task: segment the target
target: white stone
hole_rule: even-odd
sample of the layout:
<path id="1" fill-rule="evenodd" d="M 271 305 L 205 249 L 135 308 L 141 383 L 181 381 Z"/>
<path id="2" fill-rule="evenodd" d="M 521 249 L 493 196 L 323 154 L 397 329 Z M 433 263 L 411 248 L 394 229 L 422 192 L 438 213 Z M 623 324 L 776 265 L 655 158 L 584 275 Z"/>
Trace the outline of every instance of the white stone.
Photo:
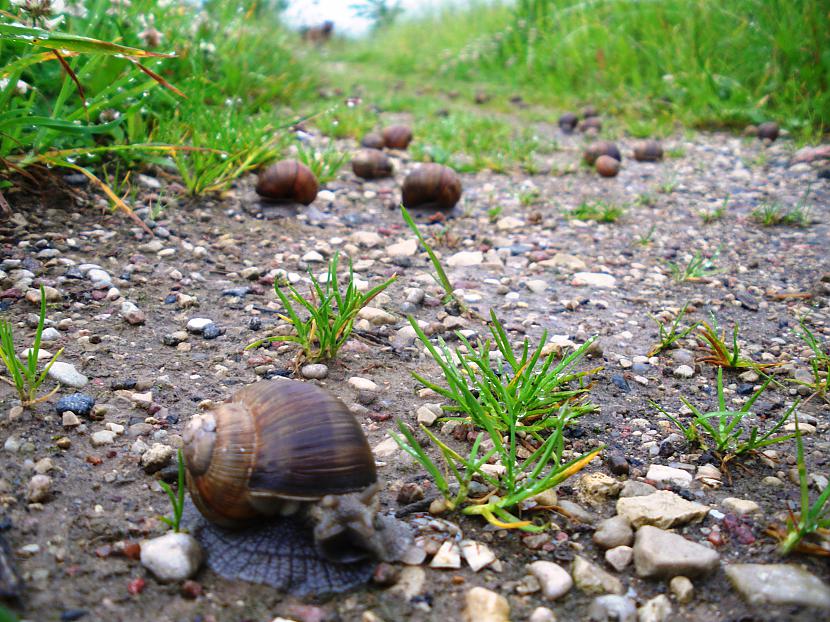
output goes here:
<path id="1" fill-rule="evenodd" d="M 434 556 L 429 565 L 433 568 L 450 569 L 457 569 L 461 566 L 459 545 L 455 541 L 447 540 L 441 546 Z"/>
<path id="2" fill-rule="evenodd" d="M 482 587 L 474 587 L 468 591 L 465 598 L 466 602 L 466 607 L 463 613 L 463 622 L 510 622 L 510 609 L 508 601 L 502 596 L 497 593 Z"/>
<path id="3" fill-rule="evenodd" d="M 350 236 L 350 240 L 354 243 L 365 247 L 372 248 L 380 244 L 382 240 L 381 236 L 378 233 L 369 231 L 357 231 Z"/>
<path id="4" fill-rule="evenodd" d="M 197 571 L 203 560 L 204 555 L 201 546 L 192 536 L 182 533 L 169 533 L 159 537 L 141 542 L 141 563 L 153 573 L 159 581 L 168 582 L 181 581 L 192 577 Z"/>
<path id="5" fill-rule="evenodd" d="M 616 280 L 612 275 L 604 273 L 577 272 L 571 282 L 572 285 L 577 286 L 589 286 L 599 288 L 611 288 L 615 287 Z"/>
<path id="6" fill-rule="evenodd" d="M 547 289 L 548 283 L 547 281 L 539 279 L 533 279 L 525 282 L 526 287 L 532 292 L 537 293 L 543 293 Z"/>
<path id="7" fill-rule="evenodd" d="M 203 331 L 205 327 L 214 322 L 212 319 L 206 318 L 201 318 L 197 317 L 189 320 L 186 327 L 188 332 L 199 334 Z"/>
<path id="8" fill-rule="evenodd" d="M 145 472 L 152 474 L 158 471 L 167 465 L 176 452 L 172 447 L 161 443 L 154 443 L 149 449 L 142 454 L 141 461 L 141 465 Z"/>
<path id="9" fill-rule="evenodd" d="M 388 458 L 394 455 L 400 451 L 400 448 L 394 438 L 389 437 L 379 443 L 373 448 L 373 452 L 376 458 Z"/>
<path id="10" fill-rule="evenodd" d="M 377 326 L 388 325 L 393 325 L 398 322 L 398 318 L 394 315 L 382 309 L 368 306 L 362 308 L 358 313 L 358 318 L 367 320 L 373 325 Z"/>
<path id="11" fill-rule="evenodd" d="M 553 562 L 542 560 L 530 563 L 527 567 L 528 571 L 537 579 L 541 587 L 544 597 L 550 600 L 555 600 L 563 596 L 570 591 L 574 583 L 572 577 L 564 568 Z"/>
<path id="12" fill-rule="evenodd" d="M 669 618 L 672 612 L 672 607 L 669 599 L 665 594 L 660 594 L 646 602 L 638 611 L 638 622 L 666 622 Z"/>
<path id="13" fill-rule="evenodd" d="M 830 587 L 820 579 L 800 566 L 787 564 L 731 564 L 725 567 L 725 572 L 729 580 L 745 601 L 754 606 L 769 604 L 789 606 L 800 606 L 830 609 Z"/>
<path id="14" fill-rule="evenodd" d="M 49 497 L 51 493 L 52 478 L 43 474 L 36 474 L 30 480 L 27 489 L 27 498 L 30 503 L 40 503 L 46 501 Z"/>
<path id="15" fill-rule="evenodd" d="M 418 408 L 416 412 L 417 422 L 427 426 L 432 426 L 440 415 L 440 406 L 436 409 L 431 405 L 425 405 Z"/>
<path id="16" fill-rule="evenodd" d="M 321 263 L 325 261 L 324 257 L 320 253 L 316 251 L 310 251 L 303 255 L 301 259 L 306 262 L 311 263 Z"/>
<path id="17" fill-rule="evenodd" d="M 605 553 L 605 559 L 608 564 L 618 572 L 623 571 L 631 562 L 633 558 L 633 548 L 626 545 L 622 545 L 609 549 Z"/>
<path id="18" fill-rule="evenodd" d="M 350 385 L 359 391 L 371 391 L 375 392 L 379 390 L 378 385 L 374 382 L 368 379 L 356 376 L 349 378 L 348 383 Z"/>
<path id="19" fill-rule="evenodd" d="M 692 378 L 694 375 L 694 370 L 691 366 L 687 365 L 681 365 L 673 370 L 673 376 L 680 378 Z"/>
<path id="20" fill-rule="evenodd" d="M 498 230 L 506 231 L 523 227 L 525 224 L 523 220 L 509 216 L 508 216 L 503 218 L 499 219 L 496 225 Z"/>
<path id="21" fill-rule="evenodd" d="M 418 244 L 415 238 L 407 239 L 391 245 L 386 248 L 386 253 L 388 256 L 393 258 L 408 257 L 414 256 L 417 252 Z"/>
<path id="22" fill-rule="evenodd" d="M 657 483 L 672 484 L 681 487 L 687 487 L 691 484 L 693 477 L 691 473 L 684 470 L 657 464 L 651 464 L 646 475 L 646 479 Z"/>
<path id="23" fill-rule="evenodd" d="M 480 251 L 462 251 L 450 256 L 447 260 L 447 265 L 451 267 L 462 267 L 478 265 L 482 263 L 483 259 L 483 253 Z"/>
<path id="24" fill-rule="evenodd" d="M 489 565 L 497 559 L 492 550 L 484 544 L 473 540 L 462 540 L 460 544 L 461 553 L 473 572 L 477 572 L 483 568 Z"/>
<path id="25" fill-rule="evenodd" d="M 662 490 L 643 496 L 623 497 L 618 499 L 616 507 L 617 513 L 628 519 L 632 526 L 638 528 L 644 525 L 652 525 L 665 529 L 690 523 L 702 521 L 709 512 L 709 507 L 695 502 L 688 501 L 673 492 Z"/>
<path id="26" fill-rule="evenodd" d="M 48 376 L 63 385 L 78 388 L 84 387 L 88 382 L 88 378 L 79 372 L 72 364 L 58 361 L 49 368 Z"/>
<path id="27" fill-rule="evenodd" d="M 634 561 L 637 575 L 644 578 L 681 576 L 691 577 L 705 575 L 715 570 L 719 564 L 719 554 L 711 548 L 686 539 L 683 536 L 654 527 L 646 525 L 637 530 L 634 547 Z"/>
<path id="28" fill-rule="evenodd" d="M 722 500 L 721 505 L 726 511 L 741 515 L 752 514 L 760 511 L 759 505 L 753 501 L 730 497 Z"/>
<path id="29" fill-rule="evenodd" d="M 100 446 L 112 444 L 114 442 L 116 434 L 110 430 L 101 430 L 92 434 L 91 439 L 93 446 Z"/>

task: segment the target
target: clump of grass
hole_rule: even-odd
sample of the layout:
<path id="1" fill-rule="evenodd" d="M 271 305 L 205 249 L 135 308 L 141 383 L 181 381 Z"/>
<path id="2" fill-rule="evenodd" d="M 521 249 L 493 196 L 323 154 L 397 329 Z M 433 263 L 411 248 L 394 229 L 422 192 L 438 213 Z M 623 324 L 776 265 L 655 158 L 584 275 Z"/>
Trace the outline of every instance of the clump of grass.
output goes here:
<path id="1" fill-rule="evenodd" d="M 711 442 L 713 450 L 721 455 L 722 463 L 731 459 L 794 438 L 794 434 L 775 436 L 795 411 L 799 402 L 794 403 L 779 420 L 775 422 L 767 432 L 763 432 L 755 425 L 749 429 L 748 438 L 743 439 L 748 432 L 743 423 L 746 417 L 751 416 L 750 409 L 771 382 L 769 377 L 739 410 L 729 410 L 725 401 L 722 376 L 723 370 L 719 367 L 717 371 L 717 389 L 718 401 L 717 410 L 706 412 L 701 411 L 684 397 L 679 398 L 692 413 L 692 421 L 686 426 L 655 402 L 650 401 L 651 405 L 668 418 L 680 429 L 687 441 L 705 448 L 709 447 L 707 440 Z"/>
<path id="2" fill-rule="evenodd" d="M 342 167 L 348 157 L 348 153 L 341 153 L 333 143 L 329 142 L 323 149 L 307 148 L 303 147 L 302 144 L 298 145 L 298 160 L 303 163 L 310 169 L 317 179 L 320 184 L 324 184 L 335 179 L 338 172 Z"/>
<path id="3" fill-rule="evenodd" d="M 830 533 L 830 485 L 826 486 L 812 504 L 810 503 L 809 486 L 805 461 L 802 437 L 796 415 L 795 419 L 797 454 L 797 467 L 799 479 L 800 499 L 800 511 L 797 516 L 791 512 L 787 523 L 787 533 L 781 539 L 778 550 L 783 555 L 787 555 L 796 550 L 828 556 L 830 552 L 824 547 L 805 544 L 802 540 L 810 534 L 819 533 L 827 537 Z M 773 531 L 773 535 L 779 535 L 777 531 Z"/>
<path id="4" fill-rule="evenodd" d="M 300 346 L 298 363 L 303 361 L 314 362 L 334 359 L 339 350 L 348 340 L 352 332 L 354 321 L 359 311 L 397 279 L 397 274 L 363 294 L 357 289 L 351 264 L 349 271 L 349 281 L 345 291 L 341 291 L 337 278 L 339 253 L 335 253 L 329 264 L 326 283 L 322 285 L 310 270 L 309 275 L 312 284 L 310 299 L 305 298 L 293 285 L 287 284 L 288 294 L 284 292 L 277 277 L 274 284 L 274 289 L 287 313 L 280 318 L 292 324 L 295 334 L 272 336 L 256 341 L 246 346 L 246 350 L 271 342 L 291 342 Z M 306 310 L 308 316 L 304 320 L 294 307 L 295 303 Z"/>
<path id="5" fill-rule="evenodd" d="M 314 119 L 314 124 L 321 133 L 332 139 L 353 138 L 358 140 L 375 127 L 378 122 L 378 115 L 361 103 L 349 100 L 332 108 Z"/>
<path id="6" fill-rule="evenodd" d="M 159 484 L 168 496 L 172 507 L 172 517 L 164 516 L 158 517 L 175 532 L 180 532 L 181 520 L 183 512 L 185 495 L 185 466 L 182 449 L 180 447 L 177 452 L 177 462 L 178 470 L 177 491 L 174 493 L 170 486 L 166 482 L 159 480 Z"/>
<path id="7" fill-rule="evenodd" d="M 721 271 L 715 267 L 715 262 L 719 254 L 719 249 L 709 258 L 704 257 L 699 251 L 696 251 L 686 264 L 682 265 L 674 262 L 668 262 L 668 266 L 673 279 L 676 283 L 680 283 L 688 281 L 699 281 L 713 275 Z"/>
<path id="8" fill-rule="evenodd" d="M 649 314 L 649 317 L 657 324 L 659 333 L 659 342 L 649 351 L 648 356 L 655 356 L 668 349 L 677 341 L 685 337 L 698 327 L 701 322 L 696 322 L 684 328 L 679 327 L 682 319 L 686 312 L 689 303 L 686 303 L 678 313 L 669 328 L 657 318 Z"/>
<path id="9" fill-rule="evenodd" d="M 656 225 L 652 225 L 649 229 L 645 234 L 639 234 L 637 238 L 637 244 L 640 246 L 645 247 L 649 246 L 652 242 L 654 233 L 656 229 Z"/>
<path id="10" fill-rule="evenodd" d="M 777 202 L 767 202 L 754 209 L 751 214 L 751 218 L 760 225 L 768 227 L 771 226 L 783 226 L 806 227 L 811 224 L 811 220 L 808 207 L 798 204 L 792 208 L 788 208 Z"/>
<path id="11" fill-rule="evenodd" d="M 500 216 L 503 211 L 503 206 L 496 206 L 487 210 L 487 215 L 490 223 L 496 223 Z"/>
<path id="12" fill-rule="evenodd" d="M 445 469 L 436 464 L 403 422 L 397 422 L 401 435 L 393 435 L 399 446 L 421 463 L 433 479 L 449 509 L 459 509 L 466 515 L 480 515 L 496 526 L 537 532 L 545 528 L 515 516 L 513 509 L 522 502 L 562 482 L 588 464 L 603 448 L 598 448 L 567 462 L 563 461 L 565 428 L 573 419 L 595 408 L 584 400 L 588 387 L 582 386 L 581 380 L 593 372 L 576 372 L 571 369 L 591 345 L 592 339 L 554 365 L 556 355 L 541 356 L 546 334 L 532 352 L 526 338 L 518 357 L 495 313 L 491 311 L 490 332 L 501 359 L 491 360 L 491 341 L 472 344 L 458 332 L 463 347 L 452 352 L 440 338 L 436 348 L 410 316 L 410 324 L 442 372 L 445 384 L 439 385 L 413 373 L 416 379 L 448 400 L 448 419 L 471 424 L 480 431 L 466 457 L 455 451 L 424 426 L 420 428 L 442 455 Z M 471 499 L 467 493 L 474 477 L 492 489 L 483 499 Z M 494 468 L 484 468 L 491 459 L 498 459 Z M 569 386 L 573 381 L 581 381 L 578 387 Z"/>
<path id="13" fill-rule="evenodd" d="M 704 224 L 710 224 L 713 222 L 718 221 L 724 218 L 726 214 L 726 209 L 730 197 L 728 194 L 719 206 L 710 210 L 701 210 L 699 213 L 700 218 Z"/>
<path id="14" fill-rule="evenodd" d="M 46 300 L 43 286 L 40 285 L 40 310 L 39 319 L 32 347 L 28 350 L 25 364 L 18 356 L 15 348 L 12 324 L 5 320 L 0 320 L 0 357 L 11 379 L 1 378 L 6 382 L 14 386 L 22 405 L 27 407 L 48 399 L 58 390 L 59 386 L 44 396 L 37 397 L 38 392 L 47 375 L 49 370 L 62 353 L 63 349 L 58 350 L 44 368 L 42 372 L 38 373 L 38 358 L 45 320 L 46 308 Z"/>
<path id="15" fill-rule="evenodd" d="M 709 354 L 699 360 L 699 362 L 711 364 L 720 368 L 735 369 L 762 369 L 778 365 L 778 363 L 769 363 L 763 364 L 742 356 L 738 340 L 739 326 L 737 322 L 733 328 L 731 346 L 726 343 L 726 330 L 720 330 L 715 314 L 711 314 L 712 323 L 700 322 L 701 329 L 698 340 L 709 349 Z"/>
<path id="16" fill-rule="evenodd" d="M 643 192 L 636 197 L 635 203 L 639 206 L 648 207 L 652 207 L 657 204 L 657 198 L 651 193 L 647 192 Z"/>
<path id="17" fill-rule="evenodd" d="M 566 213 L 566 218 L 587 221 L 593 221 L 607 223 L 612 223 L 617 221 L 623 214 L 625 210 L 620 206 L 600 200 L 598 201 L 583 201 L 575 208 Z"/>
<path id="18" fill-rule="evenodd" d="M 802 332 L 798 333 L 799 336 L 811 350 L 813 354 L 809 361 L 811 372 L 813 377 L 812 382 L 794 381 L 799 384 L 806 386 L 812 390 L 821 397 L 826 399 L 830 394 L 830 349 L 825 350 L 819 339 L 806 327 L 805 318 L 801 318 L 799 322 Z"/>

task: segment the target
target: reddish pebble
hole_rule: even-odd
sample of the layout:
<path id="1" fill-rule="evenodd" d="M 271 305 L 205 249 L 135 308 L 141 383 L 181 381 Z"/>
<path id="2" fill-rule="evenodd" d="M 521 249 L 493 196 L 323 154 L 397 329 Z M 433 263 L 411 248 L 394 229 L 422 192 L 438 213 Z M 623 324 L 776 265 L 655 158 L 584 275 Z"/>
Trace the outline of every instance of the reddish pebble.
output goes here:
<path id="1" fill-rule="evenodd" d="M 192 600 L 197 598 L 202 595 L 203 591 L 201 584 L 195 581 L 191 580 L 186 580 L 181 586 L 181 593 L 183 597 L 187 598 Z"/>
<path id="2" fill-rule="evenodd" d="M 100 457 L 96 456 L 86 456 L 86 462 L 94 466 L 100 465 L 103 461 Z"/>
<path id="3" fill-rule="evenodd" d="M 460 585 L 465 583 L 465 579 L 463 576 L 459 575 L 454 575 L 451 580 L 451 582 L 455 585 Z"/>
<path id="4" fill-rule="evenodd" d="M 140 559 L 141 547 L 139 543 L 135 542 L 125 542 L 122 551 L 124 556 L 130 559 L 135 560 Z"/>
<path id="5" fill-rule="evenodd" d="M 726 543 L 720 531 L 712 531 L 709 535 L 707 539 L 713 546 L 718 547 L 722 546 Z"/>
<path id="6" fill-rule="evenodd" d="M 597 158 L 595 165 L 597 172 L 604 177 L 615 177 L 618 173 L 620 169 L 620 162 L 616 159 L 607 155 L 602 155 Z"/>
<path id="7" fill-rule="evenodd" d="M 146 584 L 145 580 L 140 577 L 131 581 L 128 585 L 128 590 L 129 594 L 134 595 L 140 594 L 143 590 Z"/>

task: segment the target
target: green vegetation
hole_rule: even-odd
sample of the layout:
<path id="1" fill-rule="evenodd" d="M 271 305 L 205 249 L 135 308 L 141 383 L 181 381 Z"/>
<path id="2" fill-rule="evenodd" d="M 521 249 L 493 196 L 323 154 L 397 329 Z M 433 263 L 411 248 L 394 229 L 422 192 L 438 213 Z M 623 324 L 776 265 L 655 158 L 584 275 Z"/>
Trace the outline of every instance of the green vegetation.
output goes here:
<path id="1" fill-rule="evenodd" d="M 754 209 L 751 214 L 751 217 L 754 221 L 763 226 L 777 226 L 781 225 L 786 226 L 805 227 L 809 226 L 811 221 L 808 208 L 800 204 L 789 209 L 780 203 L 776 202 L 767 202 Z"/>
<path id="2" fill-rule="evenodd" d="M 723 219 L 726 214 L 727 205 L 730 197 L 727 195 L 719 206 L 710 210 L 703 210 L 699 212 L 699 216 L 704 224 L 710 224 L 713 222 Z"/>
<path id="3" fill-rule="evenodd" d="M 668 418 L 678 427 L 689 442 L 707 449 L 706 436 L 713 444 L 713 450 L 721 454 L 723 463 L 728 460 L 793 438 L 794 434 L 774 436 L 785 424 L 799 405 L 796 401 L 767 432 L 762 433 L 757 426 L 752 426 L 749 431 L 749 437 L 743 440 L 746 430 L 743 424 L 743 419 L 753 417 L 749 410 L 773 379 L 768 378 L 754 394 L 737 410 L 728 409 L 725 401 L 722 376 L 723 370 L 719 367 L 717 371 L 717 384 L 718 406 L 717 410 L 703 413 L 684 397 L 679 398 L 692 413 L 692 419 L 688 426 L 670 414 L 655 402 L 650 401 L 651 405 Z"/>
<path id="4" fill-rule="evenodd" d="M 593 202 L 585 201 L 581 202 L 580 205 L 565 213 L 567 218 L 585 221 L 593 221 L 607 223 L 611 223 L 615 222 L 621 217 L 624 212 L 623 208 L 617 205 L 605 201 L 599 200 Z"/>
<path id="5" fill-rule="evenodd" d="M 719 249 L 708 259 L 703 256 L 699 251 L 695 251 L 694 255 L 690 258 L 687 264 L 683 265 L 673 262 L 668 262 L 668 266 L 673 279 L 676 283 L 680 283 L 688 281 L 698 281 L 718 273 L 719 271 L 715 266 L 715 262 L 719 254 Z"/>
<path id="6" fill-rule="evenodd" d="M 520 503 L 562 482 L 585 466 L 600 452 L 599 448 L 563 463 L 565 426 L 575 418 L 595 408 L 584 399 L 588 389 L 581 381 L 594 371 L 580 372 L 571 370 L 592 344 L 590 340 L 555 364 L 556 353 L 541 357 L 547 334 L 543 333 L 540 344 L 531 352 L 528 340 L 524 340 L 518 358 L 496 314 L 491 311 L 490 331 L 493 339 L 473 345 L 461 333 L 456 334 L 464 347 L 451 351 L 440 337 L 436 348 L 412 317 L 410 323 L 421 341 L 442 371 L 445 386 L 434 383 L 415 373 L 413 377 L 451 402 L 443 408 L 449 415 L 448 420 L 471 424 L 480 431 L 467 457 L 457 453 L 423 425 L 421 429 L 442 455 L 448 474 L 434 462 L 403 422 L 397 423 L 401 434 L 394 437 L 402 449 L 418 460 L 431 476 L 450 509 L 460 508 L 464 514 L 484 516 L 494 526 L 540 532 L 545 528 L 520 519 L 510 510 Z M 469 486 L 475 476 L 492 490 L 482 501 L 468 498 Z M 491 458 L 498 458 L 495 468 L 485 468 Z M 456 480 L 457 488 L 450 485 L 449 474 Z M 490 352 L 493 345 L 497 348 L 498 356 Z M 569 385 L 574 381 L 581 382 L 576 388 Z"/>
<path id="7" fill-rule="evenodd" d="M 735 369 L 755 369 L 759 370 L 778 365 L 778 363 L 760 364 L 749 358 L 742 356 L 738 342 L 739 325 L 736 323 L 733 330 L 731 346 L 726 344 L 726 330 L 720 330 L 715 315 L 711 314 L 712 323 L 700 322 L 701 331 L 697 338 L 702 344 L 709 349 L 709 353 L 698 361 L 711 364 L 720 368 Z"/>
<path id="8" fill-rule="evenodd" d="M 656 356 L 673 345 L 676 341 L 685 337 L 698 327 L 701 322 L 697 322 L 684 328 L 680 328 L 680 324 L 689 304 L 687 302 L 678 313 L 669 328 L 657 318 L 649 314 L 649 317 L 657 324 L 659 332 L 659 342 L 649 351 L 648 356 Z"/>
<path id="9" fill-rule="evenodd" d="M 795 380 L 794 381 L 813 390 L 815 394 L 826 399 L 830 396 L 830 349 L 825 350 L 823 345 L 819 340 L 807 327 L 805 323 L 805 318 L 801 318 L 799 322 L 802 332 L 797 334 L 813 352 L 813 356 L 809 359 L 809 363 L 812 375 L 812 382 L 807 382 Z"/>
<path id="10" fill-rule="evenodd" d="M 180 528 L 184 505 L 185 493 L 185 464 L 181 447 L 177 452 L 177 464 L 178 468 L 177 487 L 176 493 L 173 492 L 171 488 L 166 482 L 159 480 L 159 484 L 168 496 L 171 503 L 173 514 L 172 518 L 167 516 L 158 517 L 175 532 L 179 532 Z"/>
<path id="11" fill-rule="evenodd" d="M 397 279 L 397 274 L 364 293 L 359 292 L 350 263 L 348 286 L 343 293 L 338 283 L 337 272 L 339 253 L 335 253 L 329 263 L 325 284 L 321 284 L 309 269 L 309 275 L 312 286 L 310 299 L 304 298 L 293 285 L 287 284 L 289 294 L 284 293 L 278 279 L 275 279 L 274 289 L 287 313 L 280 318 L 292 324 L 295 334 L 272 336 L 254 342 L 246 346 L 246 350 L 271 342 L 289 342 L 298 344 L 301 349 L 297 361 L 314 362 L 333 359 L 341 347 L 349 340 L 357 313 Z M 291 301 L 306 309 L 307 319 L 300 318 Z"/>
<path id="12" fill-rule="evenodd" d="M 58 350 L 44 368 L 42 372 L 38 373 L 38 361 L 46 311 L 46 300 L 43 285 L 40 289 L 40 314 L 33 345 L 28 349 L 25 364 L 18 356 L 15 348 L 12 324 L 5 320 L 0 320 L 0 357 L 11 379 L 0 378 L 15 387 L 22 406 L 27 407 L 48 399 L 58 390 L 59 385 L 48 394 L 38 398 L 37 394 L 40 387 L 46 378 L 49 370 L 62 353 L 64 348 Z"/>
<path id="13" fill-rule="evenodd" d="M 649 229 L 645 234 L 639 234 L 637 237 L 637 244 L 640 246 L 645 247 L 649 246 L 652 242 L 654 233 L 656 229 L 656 225 L 652 225 Z"/>
<path id="14" fill-rule="evenodd" d="M 324 184 L 335 179 L 338 172 L 342 167 L 348 157 L 348 153 L 341 153 L 333 143 L 329 142 L 323 149 L 306 148 L 301 145 L 298 146 L 298 160 L 303 163 L 310 169 L 317 179 L 320 184 Z"/>
<path id="15" fill-rule="evenodd" d="M 802 541 L 805 536 L 820 532 L 826 535 L 830 525 L 830 485 L 826 485 L 814 502 L 810 505 L 809 490 L 809 481 L 807 476 L 802 437 L 796 415 L 795 419 L 797 452 L 797 468 L 799 480 L 801 512 L 796 516 L 791 512 L 787 524 L 787 533 L 781 540 L 778 551 L 785 556 L 795 550 L 802 550 L 806 552 L 815 552 L 826 556 L 826 549 L 816 546 L 806 545 Z"/>

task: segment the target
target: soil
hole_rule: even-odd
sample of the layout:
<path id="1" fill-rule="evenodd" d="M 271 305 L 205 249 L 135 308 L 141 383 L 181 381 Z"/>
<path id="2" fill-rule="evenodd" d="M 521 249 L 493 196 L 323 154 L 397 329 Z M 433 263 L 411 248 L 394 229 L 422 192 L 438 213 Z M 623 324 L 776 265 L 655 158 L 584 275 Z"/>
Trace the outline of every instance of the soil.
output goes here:
<path id="1" fill-rule="evenodd" d="M 195 577 L 204 592 L 195 599 L 184 596 L 181 584 L 159 584 L 121 545 L 166 531 L 157 517 L 170 509 L 157 480 L 175 478 L 172 463 L 155 476 L 144 473 L 133 443 L 180 445 L 183 424 L 209 400 L 219 401 L 259 378 L 294 374 L 296 351 L 289 344 L 243 352 L 245 345 L 265 336 L 279 323 L 272 271 L 323 273 L 326 264 L 301 258 L 314 249 L 327 258 L 337 249 L 361 265 L 357 276 L 373 285 L 395 273 L 400 278 L 372 304 L 398 316 L 397 324 L 376 326 L 361 324 L 320 383 L 353 407 L 373 447 L 387 439 L 398 418 L 414 425 L 416 409 L 437 398 L 420 398 L 413 371 L 438 380 L 438 369 L 417 345 L 400 345 L 395 332 L 408 324 L 401 308 L 407 286 L 426 289 L 426 300 L 412 314 L 431 325 L 447 318 L 425 254 L 391 259 L 384 248 L 410 236 L 396 207 L 403 175 L 415 165 L 397 152 L 395 178 L 365 183 L 344 169 L 309 208 L 262 210 L 248 177 L 221 198 L 192 200 L 176 194 L 176 182 L 164 171 L 148 171 L 136 209 L 150 223 L 148 207 L 162 194 L 170 202 L 153 223 L 154 239 L 121 214 L 104 209 L 90 187 L 7 194 L 15 215 L 0 228 L 0 260 L 14 259 L 61 295 L 46 314 L 60 338 L 42 345 L 90 378 L 81 392 L 94 396 L 102 418 L 65 430 L 55 401 L 77 390 L 63 387 L 50 399 L 20 414 L 12 388 L 0 383 L 2 502 L 7 539 L 26 584 L 15 606 L 27 620 L 268 621 L 279 615 L 294 619 L 460 620 L 466 591 L 479 584 L 507 596 L 514 620 L 526 620 L 536 606 L 550 606 L 561 620 L 584 620 L 592 598 L 576 589 L 554 603 L 515 591 L 529 561 L 554 558 L 567 566 L 575 551 L 604 567 L 601 551 L 591 542 L 591 527 L 555 514 L 548 516 L 564 533 L 565 545 L 536 547 L 520 532 L 494 530 L 481 520 L 446 514 L 467 537 L 488 543 L 501 561 L 502 572 L 425 569 L 427 579 L 420 593 L 408 601 L 376 583 L 332 599 L 307 603 L 255 584 L 223 580 L 205 568 Z M 560 144 L 539 162 L 545 174 L 463 174 L 463 202 L 443 218 L 419 211 L 418 222 L 431 235 L 453 282 L 482 317 L 494 309 L 516 343 L 562 334 L 578 343 L 598 334 L 602 355 L 580 364 L 584 370 L 602 364 L 589 398 L 599 407 L 567 432 L 574 452 L 605 444 L 604 456 L 623 453 L 632 467 L 628 478 L 643 478 L 650 463 L 701 465 L 708 457 L 676 437 L 658 456 L 648 452 L 676 430 L 648 404 L 652 399 L 676 414 L 682 396 L 709 410 L 715 407 L 714 367 L 697 362 L 693 378 L 676 378 L 670 350 L 651 363 L 630 362 L 657 342 L 657 326 L 648 316 L 690 305 L 689 321 L 710 320 L 711 311 L 728 334 L 737 323 L 744 352 L 758 362 L 785 361 L 791 369 L 807 369 L 807 351 L 795 332 L 800 317 L 810 314 L 814 334 L 830 337 L 830 184 L 810 164 L 792 164 L 793 145 L 784 139 L 772 144 L 723 134 L 676 135 L 663 143 L 678 156 L 647 165 L 629 158 L 633 141 L 620 140 L 624 161 L 618 177 L 606 180 L 578 164 L 583 139 L 539 123 L 537 131 Z M 690 495 L 716 509 L 726 496 L 755 500 L 763 511 L 746 520 L 754 541 L 746 544 L 723 528 L 722 562 L 779 562 L 775 540 L 764 533 L 798 498 L 798 487 L 790 478 L 796 447 L 790 442 L 778 446 L 778 463 L 751 457 L 729 463 L 720 489 L 693 484 Z M 695 582 L 695 596 L 690 605 L 676 605 L 672 621 L 815 619 L 815 613 L 799 608 L 756 608 L 743 603 L 720 571 Z M 801 406 L 801 416 L 816 423 L 816 433 L 804 437 L 809 472 L 826 476 L 830 407 L 817 395 Z M 404 481 L 417 481 L 431 493 L 422 469 L 399 453 L 380 459 L 384 508 L 397 511 L 396 492 Z M 3 281 L 2 316 L 14 324 L 19 347 L 30 344 L 37 307 Z M 792 207 L 802 199 L 810 207 L 811 225 L 762 227 L 751 218 L 751 211 L 768 200 Z M 762 425 L 769 425 L 799 394 L 784 371 L 753 408 Z M 624 205 L 625 213 L 613 224 L 568 220 L 562 214 L 586 200 Z M 686 265 L 696 251 L 711 259 L 718 271 L 699 280 L 674 283 L 667 262 Z M 52 494 L 45 502 L 30 505 L 25 494 L 35 462 L 51 459 Z M 225 333 L 212 340 L 192 333 L 180 346 L 165 345 L 164 336 L 184 329 L 190 318 L 209 317 Z M 667 582 L 638 579 L 631 566 L 618 575 L 638 603 L 668 591 Z M 90 262 L 104 268 L 118 292 L 97 288 L 73 269 Z M 616 280 L 611 288 L 573 285 L 575 271 L 610 273 Z M 446 260 L 458 251 L 493 250 L 481 264 L 451 269 Z M 823 558 L 799 554 L 790 559 L 828 582 L 830 569 Z M 90 436 L 110 422 L 126 427 L 111 445 L 93 447 Z M 712 517 L 678 531 L 694 541 L 705 541 L 719 521 Z M 373 380 L 381 389 L 374 402 L 346 383 L 354 375 Z M 131 326 L 120 316 L 122 298 L 137 304 L 147 320 Z M 746 382 L 727 370 L 728 399 L 746 399 Z M 559 252 L 581 259 L 585 269 L 544 266 Z M 379 233 L 381 243 L 372 249 L 350 242 L 356 231 Z M 705 225 L 698 212 L 718 207 L 729 196 L 725 217 Z M 478 319 L 462 318 L 456 323 L 484 337 L 488 329 Z M 576 501 L 575 479 L 559 487 L 559 498 Z M 590 511 L 603 518 L 614 514 L 614 499 Z M 692 334 L 679 344 L 703 356 Z M 524 284 L 538 278 L 548 283 L 544 291 L 533 291 Z M 611 473 L 602 458 L 585 470 Z M 132 394 L 152 391 L 148 404 L 137 404 Z M 146 581 L 140 593 L 130 593 L 139 578 Z M 772 486 L 764 478 L 778 475 L 783 484 Z"/>

